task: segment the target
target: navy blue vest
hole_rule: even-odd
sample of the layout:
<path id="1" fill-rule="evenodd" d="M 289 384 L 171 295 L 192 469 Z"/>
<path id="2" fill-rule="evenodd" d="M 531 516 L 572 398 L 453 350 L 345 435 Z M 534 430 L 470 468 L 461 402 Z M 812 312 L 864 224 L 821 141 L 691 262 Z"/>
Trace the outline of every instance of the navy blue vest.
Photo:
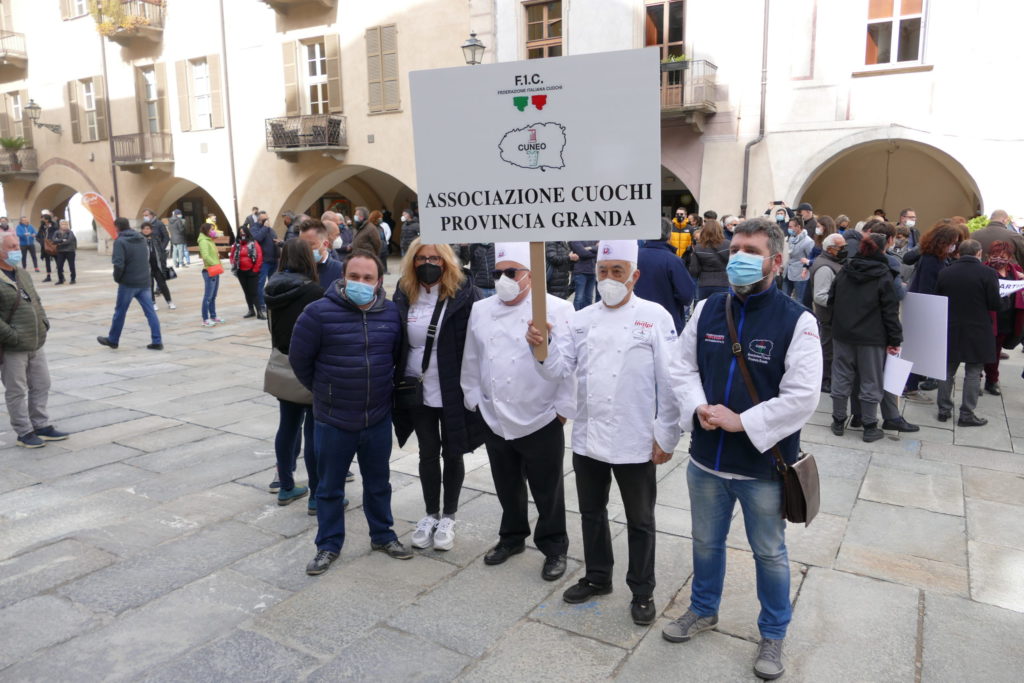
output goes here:
<path id="1" fill-rule="evenodd" d="M 762 401 L 777 397 L 785 369 L 785 359 L 798 319 L 807 309 L 784 295 L 773 285 L 763 292 L 749 297 L 745 303 L 733 298 L 733 314 L 738 334 L 756 390 Z M 707 299 L 697 324 L 697 361 L 708 405 L 722 404 L 739 414 L 752 407 L 753 403 L 733 354 L 725 314 L 726 293 L 718 293 Z M 690 457 L 709 469 L 762 479 L 776 479 L 776 472 L 770 450 L 763 453 L 758 451 L 744 432 L 730 433 L 719 429 L 711 431 L 703 430 L 695 418 L 690 444 Z M 798 430 L 778 443 L 787 463 L 795 462 L 799 452 L 800 434 Z"/>

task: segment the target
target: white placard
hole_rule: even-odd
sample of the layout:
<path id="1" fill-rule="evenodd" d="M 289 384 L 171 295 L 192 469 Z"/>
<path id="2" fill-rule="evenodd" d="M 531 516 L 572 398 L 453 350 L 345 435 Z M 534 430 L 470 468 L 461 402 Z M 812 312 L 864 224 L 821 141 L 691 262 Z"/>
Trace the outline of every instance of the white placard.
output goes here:
<path id="1" fill-rule="evenodd" d="M 412 72 L 410 78 L 421 236 L 426 243 L 443 243 L 657 238 L 660 234 L 661 181 L 660 73 L 658 48 L 644 49 Z"/>
<path id="2" fill-rule="evenodd" d="M 1005 297 L 1019 291 L 1024 290 L 1024 280 L 1009 280 L 999 279 L 999 297 Z"/>
<path id="3" fill-rule="evenodd" d="M 947 351 L 948 312 L 947 297 L 917 293 L 908 293 L 902 303 L 902 319 L 903 339 L 901 356 L 913 363 L 913 372 L 923 376 L 942 380 L 946 379 Z"/>
<path id="4" fill-rule="evenodd" d="M 905 388 L 907 380 L 912 370 L 913 363 L 898 356 L 887 354 L 884 369 L 884 378 L 883 385 L 885 391 L 900 396 L 903 392 Z"/>

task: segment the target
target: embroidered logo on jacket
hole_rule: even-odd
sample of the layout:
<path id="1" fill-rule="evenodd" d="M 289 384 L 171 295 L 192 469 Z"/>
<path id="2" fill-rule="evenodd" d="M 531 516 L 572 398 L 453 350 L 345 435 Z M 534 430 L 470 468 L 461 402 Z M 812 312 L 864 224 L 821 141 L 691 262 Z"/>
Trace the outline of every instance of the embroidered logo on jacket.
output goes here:
<path id="1" fill-rule="evenodd" d="M 725 344 L 725 336 L 720 334 L 706 333 L 705 336 L 705 341 L 708 342 L 718 344 Z"/>
<path id="2" fill-rule="evenodd" d="M 750 342 L 748 348 L 748 358 L 753 361 L 765 364 L 770 361 L 774 344 L 772 341 L 763 339 L 755 339 Z"/>

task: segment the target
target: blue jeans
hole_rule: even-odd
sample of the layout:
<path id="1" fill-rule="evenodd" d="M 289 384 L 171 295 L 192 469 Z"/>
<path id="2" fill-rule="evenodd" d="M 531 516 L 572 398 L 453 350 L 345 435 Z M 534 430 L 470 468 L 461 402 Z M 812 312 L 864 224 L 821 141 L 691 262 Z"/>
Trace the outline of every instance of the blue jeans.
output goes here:
<path id="1" fill-rule="evenodd" d="M 186 244 L 172 244 L 172 250 L 173 262 L 175 267 L 181 267 L 182 265 L 186 265 L 190 263 L 190 257 Z"/>
<path id="2" fill-rule="evenodd" d="M 261 266 L 257 286 L 257 304 L 260 309 L 265 309 L 264 289 L 268 278 L 277 270 L 277 262 L 266 263 L 265 261 Z"/>
<path id="3" fill-rule="evenodd" d="M 132 300 L 137 300 L 142 308 L 149 324 L 152 344 L 162 344 L 159 320 L 155 311 L 153 297 L 149 287 L 130 287 L 119 285 L 116 298 L 115 309 L 108 336 L 110 342 L 117 344 L 123 328 L 127 312 Z"/>
<path id="4" fill-rule="evenodd" d="M 596 278 L 594 274 L 573 274 L 573 280 L 575 287 L 575 294 L 573 303 L 575 310 L 579 310 L 594 303 L 594 295 L 596 284 Z"/>
<path id="5" fill-rule="evenodd" d="M 722 292 L 727 292 L 731 289 L 726 286 L 697 286 L 697 294 L 696 301 L 704 300 L 714 294 Z"/>
<path id="6" fill-rule="evenodd" d="M 316 495 L 318 478 L 314 444 L 312 407 L 279 399 L 280 416 L 279 425 L 275 439 L 275 449 L 278 477 L 284 490 L 291 490 L 294 486 L 293 474 L 303 438 L 305 439 L 304 460 L 308 478 L 308 486 L 311 499 Z"/>
<path id="7" fill-rule="evenodd" d="M 479 288 L 482 294 L 482 298 L 486 298 L 495 295 L 497 289 L 493 288 Z"/>
<path id="8" fill-rule="evenodd" d="M 782 291 L 787 297 L 793 298 L 799 302 L 803 302 L 804 295 L 808 280 L 791 280 L 786 277 L 783 281 Z"/>
<path id="9" fill-rule="evenodd" d="M 718 613 L 726 571 L 726 540 L 737 498 L 741 505 L 747 538 L 754 555 L 758 598 L 761 606 L 758 624 L 762 638 L 783 639 L 792 616 L 792 607 L 789 596 L 790 584 L 790 571 L 785 543 L 785 522 L 781 515 L 781 485 L 778 481 L 760 480 L 730 480 L 709 473 L 690 463 L 686 472 L 691 505 L 694 573 L 691 590 L 691 609 L 700 616 L 712 616 Z"/>
<path id="10" fill-rule="evenodd" d="M 385 544 L 398 539 L 392 527 L 390 472 L 389 463 L 392 445 L 392 423 L 390 415 L 373 426 L 356 431 L 343 430 L 317 420 L 314 427 L 314 439 L 319 479 L 316 496 L 317 504 L 318 531 L 315 542 L 319 550 L 339 552 L 345 540 L 344 497 L 345 478 L 354 457 L 357 456 L 363 485 L 363 508 L 368 524 L 371 541 L 376 544 Z"/>
<path id="11" fill-rule="evenodd" d="M 202 272 L 204 283 L 204 292 L 202 302 L 202 316 L 204 321 L 216 318 L 215 301 L 219 287 L 219 275 L 211 277 L 205 269 Z"/>

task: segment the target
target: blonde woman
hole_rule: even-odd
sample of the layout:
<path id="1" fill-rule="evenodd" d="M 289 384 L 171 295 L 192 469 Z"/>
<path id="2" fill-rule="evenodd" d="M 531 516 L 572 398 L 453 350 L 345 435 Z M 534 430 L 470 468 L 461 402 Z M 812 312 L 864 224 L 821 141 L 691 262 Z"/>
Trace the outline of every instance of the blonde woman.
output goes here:
<path id="1" fill-rule="evenodd" d="M 474 302 L 483 297 L 480 292 L 464 275 L 460 264 L 450 246 L 425 244 L 418 237 L 410 245 L 400 265 L 400 279 L 393 298 L 405 327 L 404 359 L 395 375 L 402 380 L 396 392 L 395 429 L 401 445 L 415 431 L 419 446 L 419 471 L 427 515 L 419 521 L 412 537 L 412 545 L 417 548 L 452 549 L 455 538 L 455 515 L 465 474 L 463 456 L 483 444 L 485 428 L 479 414 L 466 411 L 460 384 L 461 366 L 470 312 Z"/>

